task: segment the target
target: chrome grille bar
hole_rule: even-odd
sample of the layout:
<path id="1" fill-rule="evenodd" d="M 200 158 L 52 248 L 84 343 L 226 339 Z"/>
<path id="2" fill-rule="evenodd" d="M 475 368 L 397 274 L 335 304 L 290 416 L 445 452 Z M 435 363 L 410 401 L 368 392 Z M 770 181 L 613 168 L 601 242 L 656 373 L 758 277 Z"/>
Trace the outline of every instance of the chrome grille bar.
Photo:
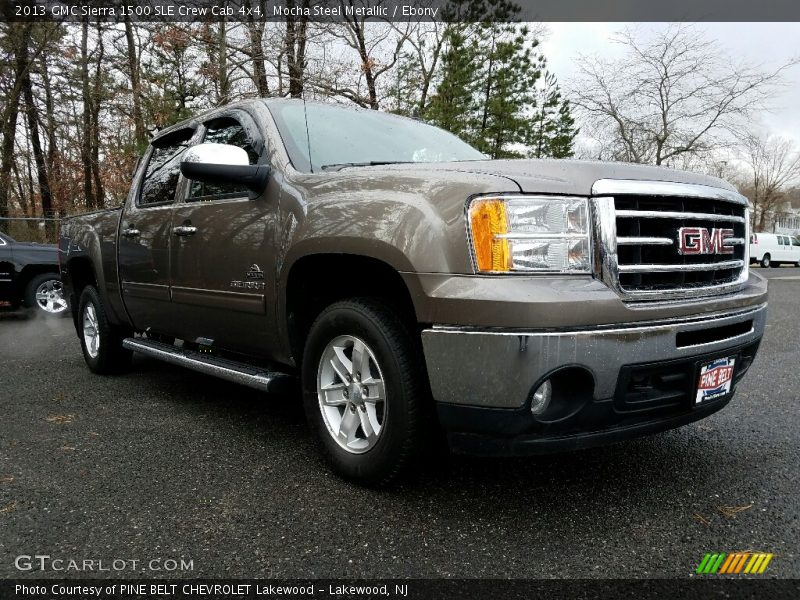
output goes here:
<path id="1" fill-rule="evenodd" d="M 744 217 L 729 215 L 724 215 L 709 213 L 683 212 L 679 211 L 651 211 L 629 210 L 617 210 L 615 216 L 625 218 L 667 218 L 689 220 L 699 220 L 720 221 L 740 223 L 745 223 Z"/>
<path id="2" fill-rule="evenodd" d="M 617 237 L 617 245 L 671 245 L 674 243 L 672 239 L 664 237 Z"/>
<path id="3" fill-rule="evenodd" d="M 712 263 L 680 264 L 647 264 L 625 265 L 618 265 L 618 271 L 621 273 L 646 273 L 661 272 L 665 273 L 669 272 L 690 271 L 709 271 L 729 269 L 738 269 L 744 266 L 744 260 L 731 260 Z"/>

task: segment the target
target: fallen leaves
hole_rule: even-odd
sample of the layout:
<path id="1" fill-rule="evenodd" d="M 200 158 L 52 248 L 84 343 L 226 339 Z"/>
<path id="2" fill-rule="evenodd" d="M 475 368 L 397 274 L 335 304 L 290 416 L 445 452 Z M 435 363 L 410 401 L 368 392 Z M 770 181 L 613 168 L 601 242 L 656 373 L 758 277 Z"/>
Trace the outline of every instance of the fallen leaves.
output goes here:
<path id="1" fill-rule="evenodd" d="M 45 420 L 50 423 L 59 424 L 71 423 L 75 420 L 75 416 L 71 414 L 64 415 L 52 415 L 46 418 Z"/>
<path id="2" fill-rule="evenodd" d="M 14 477 L 10 475 L 6 476 L 0 476 L 0 483 L 10 483 L 14 481 Z"/>

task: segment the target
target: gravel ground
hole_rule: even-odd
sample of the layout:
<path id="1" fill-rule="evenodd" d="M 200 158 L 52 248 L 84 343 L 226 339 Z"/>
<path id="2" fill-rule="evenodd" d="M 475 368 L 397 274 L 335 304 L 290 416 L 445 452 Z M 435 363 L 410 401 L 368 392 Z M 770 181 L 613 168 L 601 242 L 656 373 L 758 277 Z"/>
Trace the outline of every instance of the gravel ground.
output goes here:
<path id="1" fill-rule="evenodd" d="M 664 434 L 599 449 L 528 459 L 481 459 L 458 457 L 433 461 L 418 479 L 395 490 L 375 492 L 350 485 L 328 472 L 313 449 L 299 403 L 293 398 L 277 398 L 139 357 L 129 374 L 104 379 L 86 370 L 70 321 L 0 317 L 0 577 L 19 575 L 13 564 L 18 555 L 46 554 L 58 559 L 129 560 L 121 575 L 165 575 L 172 559 L 193 563 L 183 575 L 201 577 L 688 577 L 706 552 L 756 550 L 776 553 L 766 575 L 800 578 L 800 496 L 798 439 L 800 382 L 798 364 L 800 268 L 760 270 L 771 278 L 770 315 L 761 353 L 729 407 L 705 420 Z"/>

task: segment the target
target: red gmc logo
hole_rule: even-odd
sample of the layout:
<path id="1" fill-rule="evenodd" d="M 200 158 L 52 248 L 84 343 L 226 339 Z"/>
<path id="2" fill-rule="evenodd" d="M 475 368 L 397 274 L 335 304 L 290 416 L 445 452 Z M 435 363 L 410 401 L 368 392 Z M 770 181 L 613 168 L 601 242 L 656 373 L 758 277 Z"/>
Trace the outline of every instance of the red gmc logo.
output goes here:
<path id="1" fill-rule="evenodd" d="M 732 245 L 725 245 L 725 239 L 733 237 L 734 233 L 733 229 L 723 228 L 714 228 L 710 230 L 702 227 L 683 227 L 678 230 L 678 252 L 682 255 L 715 254 L 731 254 L 735 251 Z"/>

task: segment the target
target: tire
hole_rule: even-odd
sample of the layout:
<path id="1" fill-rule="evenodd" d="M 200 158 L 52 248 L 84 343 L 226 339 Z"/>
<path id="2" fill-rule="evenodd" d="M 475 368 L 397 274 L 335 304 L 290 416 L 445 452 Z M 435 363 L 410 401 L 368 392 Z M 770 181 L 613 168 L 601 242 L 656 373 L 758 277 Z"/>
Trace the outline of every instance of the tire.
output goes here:
<path id="1" fill-rule="evenodd" d="M 28 283 L 25 289 L 24 302 L 26 306 L 35 310 L 37 314 L 52 317 L 62 317 L 68 314 L 68 305 L 64 295 L 60 277 L 58 273 L 43 273 L 33 277 Z"/>
<path id="2" fill-rule="evenodd" d="M 124 372 L 131 364 L 132 352 L 122 347 L 122 340 L 132 333 L 124 328 L 111 324 L 108 319 L 106 310 L 97 290 L 94 286 L 86 286 L 80 296 L 78 316 L 78 330 L 84 358 L 87 365 L 92 372 L 99 374 L 108 374 Z"/>
<path id="3" fill-rule="evenodd" d="M 771 265 L 771 258 L 769 254 L 765 254 L 762 258 L 761 262 L 761 266 L 764 268 L 769 268 Z"/>
<path id="4" fill-rule="evenodd" d="M 305 412 L 316 441 L 334 471 L 349 480 L 368 486 L 383 486 L 410 474 L 426 448 L 430 431 L 432 403 L 421 351 L 410 330 L 396 312 L 380 301 L 366 298 L 357 298 L 329 305 L 317 318 L 310 329 L 303 354 L 301 374 Z M 323 386 L 330 386 L 327 392 L 320 391 Z M 358 351 L 356 361 L 351 360 Z"/>

